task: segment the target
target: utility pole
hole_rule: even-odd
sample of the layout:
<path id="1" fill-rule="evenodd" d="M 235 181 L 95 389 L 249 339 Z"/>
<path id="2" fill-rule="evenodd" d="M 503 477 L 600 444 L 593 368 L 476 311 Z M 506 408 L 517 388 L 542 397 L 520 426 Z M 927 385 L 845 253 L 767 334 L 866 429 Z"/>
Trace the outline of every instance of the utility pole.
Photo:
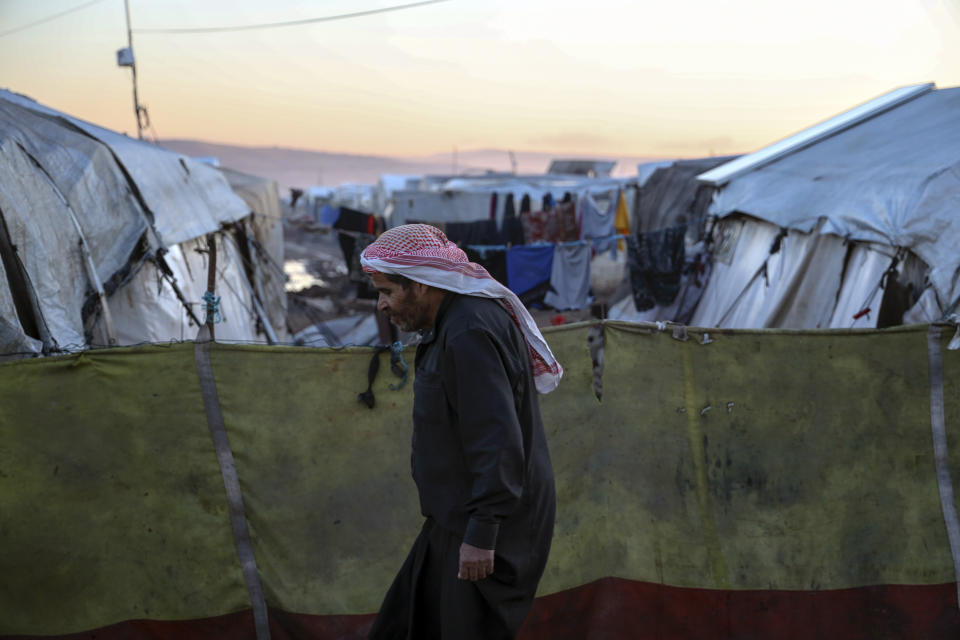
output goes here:
<path id="1" fill-rule="evenodd" d="M 138 139 L 143 139 L 143 129 L 150 124 L 146 109 L 140 106 L 138 98 L 136 67 L 132 41 L 132 32 L 130 20 L 129 0 L 124 0 L 124 4 L 128 39 L 128 46 L 117 51 L 117 60 L 118 66 L 131 68 L 133 85 L 133 97 L 137 127 L 137 133 Z M 145 125 L 144 120 L 147 121 Z"/>

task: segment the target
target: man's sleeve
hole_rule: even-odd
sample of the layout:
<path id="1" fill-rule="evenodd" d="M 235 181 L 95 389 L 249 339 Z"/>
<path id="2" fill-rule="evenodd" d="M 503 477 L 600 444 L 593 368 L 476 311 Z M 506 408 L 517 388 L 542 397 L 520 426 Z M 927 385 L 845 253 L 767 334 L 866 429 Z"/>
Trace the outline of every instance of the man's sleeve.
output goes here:
<path id="1" fill-rule="evenodd" d="M 482 549 L 494 549 L 500 521 L 514 510 L 522 495 L 524 479 L 524 456 L 522 434 L 515 406 L 512 388 L 505 364 L 493 338 L 486 331 L 471 329 L 460 334 L 447 344 L 445 375 L 450 401 L 457 413 L 459 433 L 466 464 L 473 478 L 472 493 L 465 507 L 470 516 L 463 541 Z"/>

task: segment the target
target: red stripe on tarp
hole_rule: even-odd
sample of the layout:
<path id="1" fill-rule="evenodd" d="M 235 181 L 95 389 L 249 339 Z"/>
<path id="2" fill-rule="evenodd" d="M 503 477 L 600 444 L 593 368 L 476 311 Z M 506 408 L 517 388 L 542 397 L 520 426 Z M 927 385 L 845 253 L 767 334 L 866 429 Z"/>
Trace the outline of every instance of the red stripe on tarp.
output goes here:
<path id="1" fill-rule="evenodd" d="M 579 587 L 536 599 L 518 640 L 674 640 L 749 639 L 806 640 L 810 638 L 880 640 L 960 638 L 960 611 L 956 602 L 956 584 L 914 586 L 888 585 L 828 591 L 744 591 L 680 588 L 616 578 L 606 578 Z M 247 611 L 213 618 L 188 621 L 129 621 L 86 632 L 55 636 L 59 640 L 204 640 L 215 638 L 254 640 L 253 613 Z M 374 615 L 311 615 L 269 610 L 272 640 L 357 640 L 365 638 Z M 42 636 L 2 636 L 11 639 L 38 639 Z"/>
<path id="2" fill-rule="evenodd" d="M 209 618 L 179 621 L 134 620 L 126 621 L 92 630 L 55 636 L 23 635 L 0 636 L 5 640 L 41 640 L 172 640 L 176 639 L 191 640 L 199 640 L 203 638 L 226 638 L 255 639 L 254 620 L 251 610 L 241 612 Z M 55 603 L 51 603 L 52 614 L 55 618 Z"/>
<path id="3" fill-rule="evenodd" d="M 754 639 L 801 640 L 830 638 L 867 640 L 923 638 L 927 639 L 960 638 L 960 610 L 957 605 L 955 584 L 912 586 L 887 585 L 828 591 L 789 591 L 767 590 L 745 591 L 681 588 L 616 578 L 606 578 L 586 585 L 537 599 L 520 636 L 523 640 L 626 639 L 647 640 L 698 639 Z"/>

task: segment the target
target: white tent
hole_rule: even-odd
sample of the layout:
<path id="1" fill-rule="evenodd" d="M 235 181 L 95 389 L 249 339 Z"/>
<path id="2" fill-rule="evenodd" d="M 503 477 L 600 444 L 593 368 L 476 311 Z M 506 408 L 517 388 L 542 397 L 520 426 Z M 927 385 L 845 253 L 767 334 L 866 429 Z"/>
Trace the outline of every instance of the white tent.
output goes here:
<path id="1" fill-rule="evenodd" d="M 914 307 L 904 317 L 912 321 L 936 320 L 960 298 L 960 100 L 960 88 L 935 90 L 931 84 L 896 90 L 780 142 L 702 174 L 699 180 L 719 188 L 709 212 L 722 219 L 717 227 L 718 256 L 715 269 L 692 322 L 701 326 L 744 327 L 840 327 L 877 326 L 884 301 L 893 299 L 894 285 L 910 290 Z"/>
<path id="2" fill-rule="evenodd" d="M 193 338 L 207 277 L 207 255 L 195 252 L 207 234 L 219 233 L 217 286 L 223 322 L 218 326 L 217 339 L 264 341 L 262 322 L 258 322 L 254 292 L 262 277 L 255 265 L 245 266 L 243 250 L 237 240 L 252 209 L 235 194 L 220 170 L 54 111 L 20 95 L 0 90 L 0 253 L 3 259 L 0 275 L 0 354 L 53 353 L 81 349 L 98 344 L 129 344 Z M 230 234 L 220 233 L 225 225 L 237 225 Z"/>

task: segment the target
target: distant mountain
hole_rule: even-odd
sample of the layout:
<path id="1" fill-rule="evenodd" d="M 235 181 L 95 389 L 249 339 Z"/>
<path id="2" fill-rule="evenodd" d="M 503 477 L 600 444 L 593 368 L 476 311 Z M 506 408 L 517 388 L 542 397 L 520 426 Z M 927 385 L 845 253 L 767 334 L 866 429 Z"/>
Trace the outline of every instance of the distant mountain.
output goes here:
<path id="1" fill-rule="evenodd" d="M 382 174 L 418 175 L 459 173 L 469 175 L 477 175 L 488 171 L 511 171 L 509 151 L 493 149 L 461 151 L 456 154 L 436 154 L 424 156 L 398 157 L 345 154 L 277 147 L 249 147 L 212 143 L 194 140 L 162 140 L 160 146 L 191 157 L 217 157 L 222 166 L 246 173 L 275 179 L 283 191 L 291 187 L 334 186 L 345 183 L 375 183 Z M 665 159 L 661 157 L 636 156 L 618 157 L 601 154 L 571 154 L 536 152 L 515 152 L 518 173 L 544 173 L 551 160 L 561 158 L 595 158 L 618 161 L 613 175 L 624 176 L 635 175 L 638 163 Z"/>

